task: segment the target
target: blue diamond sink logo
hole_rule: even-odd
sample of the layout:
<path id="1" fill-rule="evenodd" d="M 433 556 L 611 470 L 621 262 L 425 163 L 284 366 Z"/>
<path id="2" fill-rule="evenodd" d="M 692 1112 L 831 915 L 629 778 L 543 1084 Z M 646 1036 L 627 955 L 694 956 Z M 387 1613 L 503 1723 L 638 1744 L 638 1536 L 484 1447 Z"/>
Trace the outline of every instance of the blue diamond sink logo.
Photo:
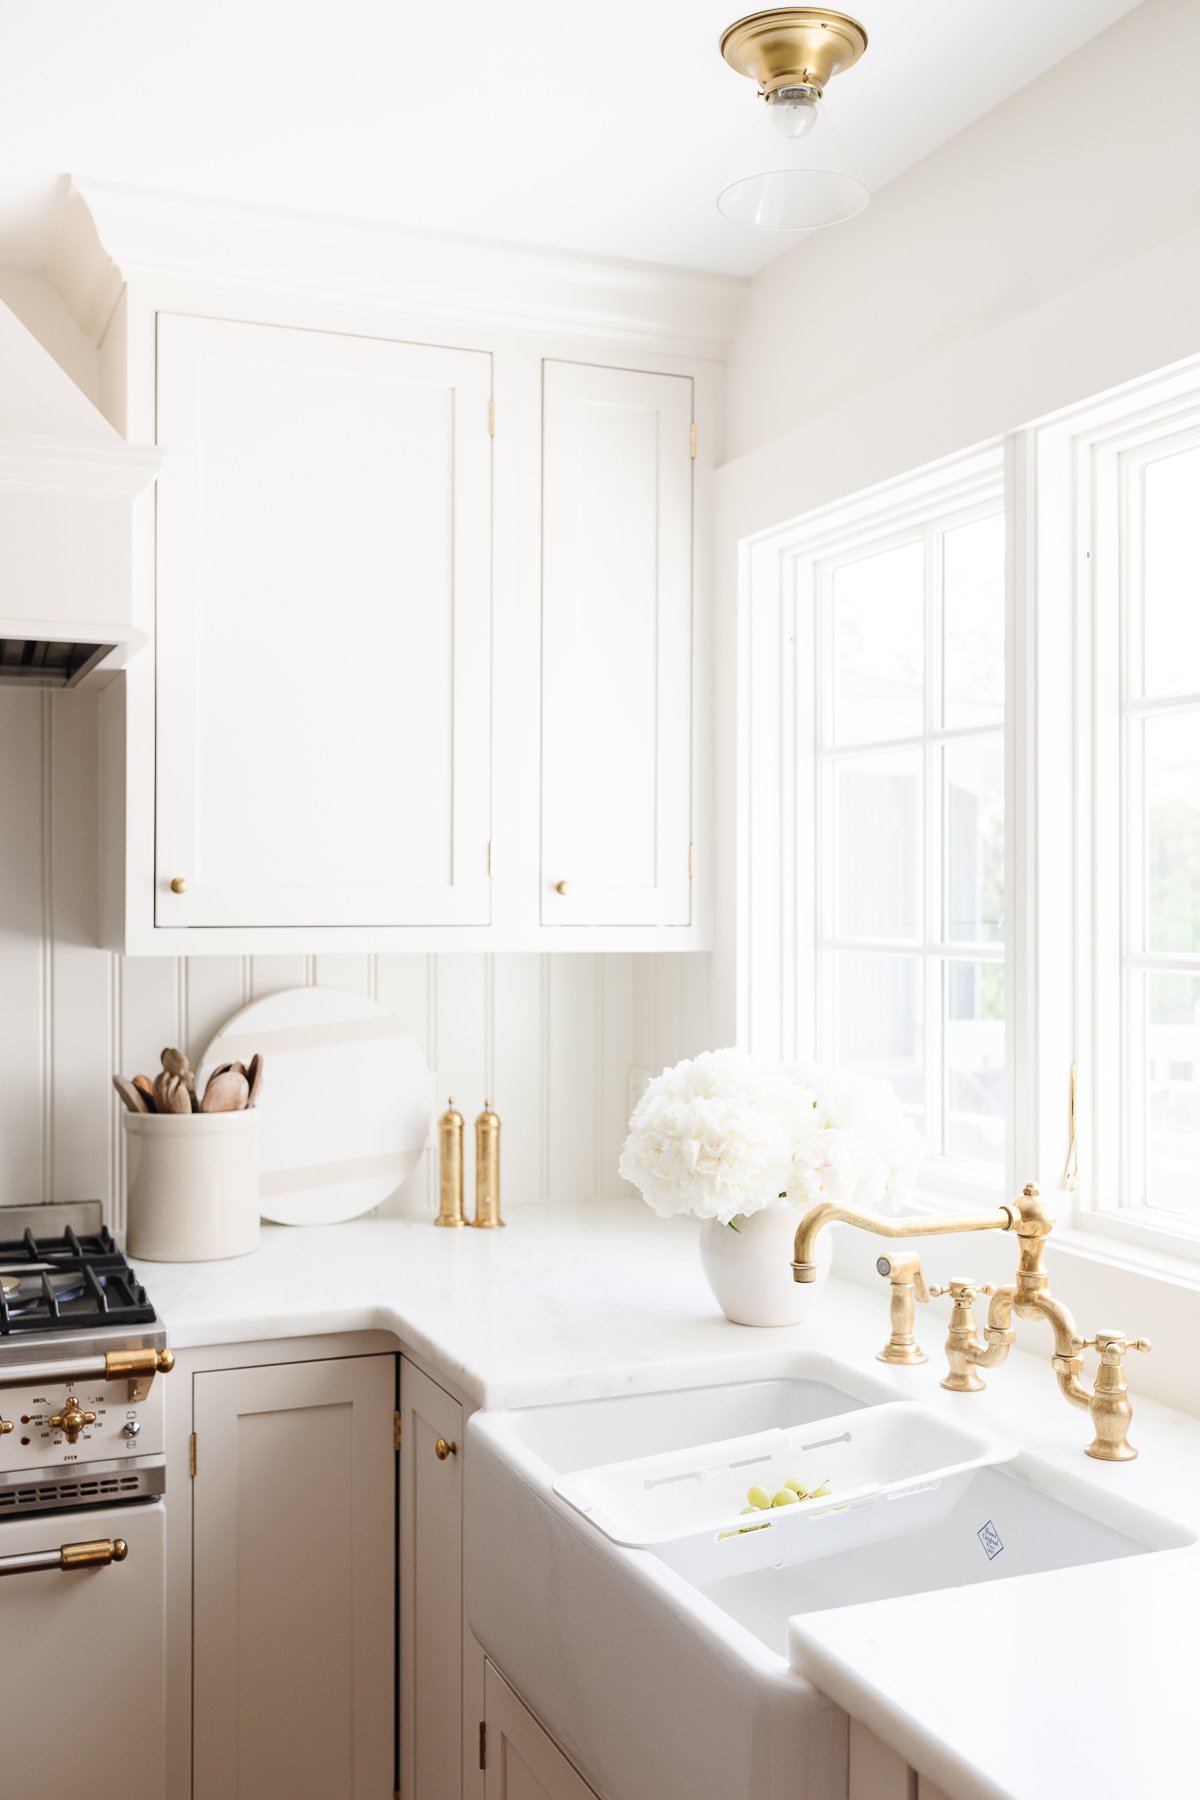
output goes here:
<path id="1" fill-rule="evenodd" d="M 977 1532 L 977 1536 L 989 1560 L 993 1560 L 1003 1551 L 1004 1546 L 999 1534 L 993 1522 L 989 1519 Z"/>

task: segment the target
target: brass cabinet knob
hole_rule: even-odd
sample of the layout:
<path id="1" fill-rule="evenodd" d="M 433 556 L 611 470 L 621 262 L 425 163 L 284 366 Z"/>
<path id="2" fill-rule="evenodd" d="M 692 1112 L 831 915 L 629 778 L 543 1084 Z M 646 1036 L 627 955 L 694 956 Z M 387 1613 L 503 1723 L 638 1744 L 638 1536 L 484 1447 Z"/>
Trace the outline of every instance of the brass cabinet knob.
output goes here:
<path id="1" fill-rule="evenodd" d="M 561 896 L 566 896 L 570 890 L 570 885 L 568 881 L 564 880 L 560 880 L 555 885 L 554 891 Z"/>
<path id="2" fill-rule="evenodd" d="M 173 893 L 179 895 L 185 894 L 188 890 L 188 880 L 180 875 L 170 880 L 170 888 Z"/>
<path id="3" fill-rule="evenodd" d="M 438 1459 L 444 1461 L 451 1456 L 457 1454 L 458 1448 L 456 1441 L 449 1441 L 440 1436 L 435 1443 L 435 1453 Z"/>
<path id="4" fill-rule="evenodd" d="M 75 1444 L 84 1426 L 94 1423 L 97 1418 L 94 1412 L 81 1410 L 77 1398 L 69 1395 L 62 1413 L 53 1415 L 47 1421 L 51 1430 L 62 1430 L 69 1444 Z"/>

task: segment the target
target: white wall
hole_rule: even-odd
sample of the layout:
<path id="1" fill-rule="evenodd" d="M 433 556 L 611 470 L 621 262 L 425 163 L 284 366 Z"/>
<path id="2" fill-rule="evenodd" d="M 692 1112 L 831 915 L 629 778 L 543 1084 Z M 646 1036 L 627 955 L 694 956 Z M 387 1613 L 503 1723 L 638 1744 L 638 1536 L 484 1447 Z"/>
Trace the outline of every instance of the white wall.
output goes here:
<path id="1" fill-rule="evenodd" d="M 719 834 L 727 846 L 736 840 L 737 544 L 746 537 L 1200 351 L 1200 114 L 1194 79 L 1200 60 L 1200 7 L 1195 0 L 1145 0 L 1135 11 L 878 193 L 857 220 L 810 237 L 754 278 L 744 295 L 728 365 L 726 460 L 716 477 L 718 630 Z M 735 878 L 730 857 L 718 897 L 717 1035 L 728 1034 L 735 1014 Z"/>
<path id="2" fill-rule="evenodd" d="M 92 693 L 47 695 L 0 689 L 0 1205 L 97 1197 L 118 1229 L 123 1217 L 122 1135 L 111 1073 L 154 1072 L 163 1046 L 181 1043 L 195 1059 L 220 1022 L 248 1000 L 279 988 L 315 982 L 369 993 L 394 1009 L 425 1048 L 442 1098 L 452 1091 L 468 1120 L 490 1096 L 503 1118 L 503 1173 L 506 1202 L 621 1194 L 615 1166 L 626 1123 L 629 1068 L 634 1064 L 654 1069 L 708 1044 L 706 956 L 489 955 L 124 958 L 96 948 L 98 707 Z M 396 1211 L 435 1211 L 436 1158 L 427 1155 L 394 1205 Z"/>

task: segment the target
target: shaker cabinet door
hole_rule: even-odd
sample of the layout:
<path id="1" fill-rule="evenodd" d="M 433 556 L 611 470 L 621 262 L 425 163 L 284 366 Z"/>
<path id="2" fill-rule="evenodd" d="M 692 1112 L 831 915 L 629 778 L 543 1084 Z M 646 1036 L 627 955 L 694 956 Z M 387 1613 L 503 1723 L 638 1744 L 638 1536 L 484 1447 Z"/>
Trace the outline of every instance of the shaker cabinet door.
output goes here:
<path id="1" fill-rule="evenodd" d="M 486 924 L 489 919 L 491 471 L 489 354 L 318 331 L 163 314 L 157 323 L 158 439 L 166 455 L 157 495 L 157 645 L 155 921 L 159 927 L 288 927 Z"/>
<path id="2" fill-rule="evenodd" d="M 195 1472 L 193 1491 L 193 1800 L 332 1800 L 387 1800 L 394 1790 L 395 1542 L 394 1355 L 373 1355 L 202 1373 L 194 1376 Z"/>
<path id="3" fill-rule="evenodd" d="M 401 1790 L 408 1800 L 461 1800 L 463 1789 L 463 1668 L 464 1664 L 462 1504 L 463 1410 L 460 1404 L 406 1358 L 401 1361 L 402 1438 L 400 1484 L 400 1524 Z"/>
<path id="4" fill-rule="evenodd" d="M 543 366 L 543 585 L 541 919 L 545 925 L 687 925 L 690 921 L 690 859 L 692 684 L 692 380 L 687 377 L 551 361 Z"/>
<path id="5" fill-rule="evenodd" d="M 596 1800 L 595 1794 L 489 1661 L 485 1673 L 485 1800 Z"/>

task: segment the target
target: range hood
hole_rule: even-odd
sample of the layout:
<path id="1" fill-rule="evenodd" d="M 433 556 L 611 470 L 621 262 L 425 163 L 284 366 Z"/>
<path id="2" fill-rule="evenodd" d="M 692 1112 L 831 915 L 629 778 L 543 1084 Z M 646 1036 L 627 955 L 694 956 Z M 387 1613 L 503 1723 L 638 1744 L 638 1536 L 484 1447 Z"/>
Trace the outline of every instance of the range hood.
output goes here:
<path id="1" fill-rule="evenodd" d="M 135 500 L 151 485 L 161 460 L 157 450 L 128 445 L 8 307 L 0 302 L 0 684 L 60 688 L 102 684 L 149 640 L 133 623 L 133 511 Z"/>

